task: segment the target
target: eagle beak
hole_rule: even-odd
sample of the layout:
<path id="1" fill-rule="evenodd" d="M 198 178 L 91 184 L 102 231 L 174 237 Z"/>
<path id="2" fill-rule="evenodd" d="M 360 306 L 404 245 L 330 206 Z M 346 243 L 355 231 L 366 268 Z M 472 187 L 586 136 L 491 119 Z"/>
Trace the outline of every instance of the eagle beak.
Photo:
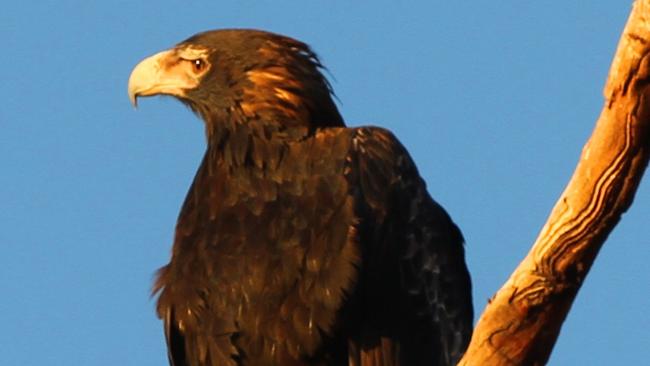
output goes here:
<path id="1" fill-rule="evenodd" d="M 180 97 L 185 97 L 185 90 L 196 87 L 198 84 L 197 80 L 189 75 L 176 51 L 172 49 L 158 53 L 143 60 L 135 66 L 129 78 L 128 85 L 128 94 L 131 102 L 137 109 L 137 98 L 161 94 L 165 94 Z"/>

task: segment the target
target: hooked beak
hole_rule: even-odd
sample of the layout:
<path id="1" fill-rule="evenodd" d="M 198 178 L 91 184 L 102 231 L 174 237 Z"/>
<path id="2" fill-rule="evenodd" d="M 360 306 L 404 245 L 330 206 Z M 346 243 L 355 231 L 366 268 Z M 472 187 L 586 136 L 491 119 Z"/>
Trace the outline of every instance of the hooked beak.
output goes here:
<path id="1" fill-rule="evenodd" d="M 183 59 L 178 56 L 177 51 L 173 49 L 158 53 L 143 60 L 135 66 L 131 73 L 128 83 L 128 94 L 131 102 L 137 109 L 137 98 L 162 94 L 183 97 L 186 95 L 185 91 L 196 87 L 199 83 L 196 77 L 187 72 L 187 69 Z"/>

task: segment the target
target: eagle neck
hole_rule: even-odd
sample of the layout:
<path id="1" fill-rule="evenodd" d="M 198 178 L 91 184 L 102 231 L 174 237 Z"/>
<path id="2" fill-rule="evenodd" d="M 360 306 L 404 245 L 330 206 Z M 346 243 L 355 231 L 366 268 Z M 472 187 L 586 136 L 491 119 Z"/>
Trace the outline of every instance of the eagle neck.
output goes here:
<path id="1" fill-rule="evenodd" d="M 288 127 L 273 120 L 234 118 L 230 118 L 218 120 L 211 119 L 206 122 L 206 133 L 208 148 L 209 159 L 217 164 L 222 165 L 230 169 L 237 168 L 242 168 L 254 170 L 272 170 L 276 168 L 285 152 L 291 144 L 305 139 L 313 133 L 306 127 L 296 125 Z"/>

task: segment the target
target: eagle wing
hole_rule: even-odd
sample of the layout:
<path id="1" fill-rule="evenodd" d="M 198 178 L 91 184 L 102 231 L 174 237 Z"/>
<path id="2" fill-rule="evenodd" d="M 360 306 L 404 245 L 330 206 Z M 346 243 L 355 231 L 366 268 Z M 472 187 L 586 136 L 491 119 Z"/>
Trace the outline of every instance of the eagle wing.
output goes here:
<path id="1" fill-rule="evenodd" d="M 462 355 L 471 337 L 473 316 L 470 276 L 465 264 L 462 234 L 442 207 L 433 200 L 427 192 L 426 187 L 407 151 L 389 131 L 374 127 L 357 128 L 353 143 L 352 160 L 356 166 L 357 194 L 363 202 L 361 228 L 363 268 L 360 274 L 358 294 L 364 314 L 359 314 L 359 332 L 351 338 L 349 349 L 351 365 L 455 365 Z"/>

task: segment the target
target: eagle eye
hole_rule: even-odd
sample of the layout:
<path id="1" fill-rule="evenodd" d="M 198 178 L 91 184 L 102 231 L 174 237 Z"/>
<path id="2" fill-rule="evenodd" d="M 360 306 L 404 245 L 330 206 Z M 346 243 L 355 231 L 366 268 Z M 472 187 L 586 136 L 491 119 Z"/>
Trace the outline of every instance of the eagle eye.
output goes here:
<path id="1" fill-rule="evenodd" d="M 203 70 L 205 67 L 205 62 L 201 59 L 194 59 L 196 60 L 192 60 L 193 69 L 195 72 L 199 72 Z"/>

